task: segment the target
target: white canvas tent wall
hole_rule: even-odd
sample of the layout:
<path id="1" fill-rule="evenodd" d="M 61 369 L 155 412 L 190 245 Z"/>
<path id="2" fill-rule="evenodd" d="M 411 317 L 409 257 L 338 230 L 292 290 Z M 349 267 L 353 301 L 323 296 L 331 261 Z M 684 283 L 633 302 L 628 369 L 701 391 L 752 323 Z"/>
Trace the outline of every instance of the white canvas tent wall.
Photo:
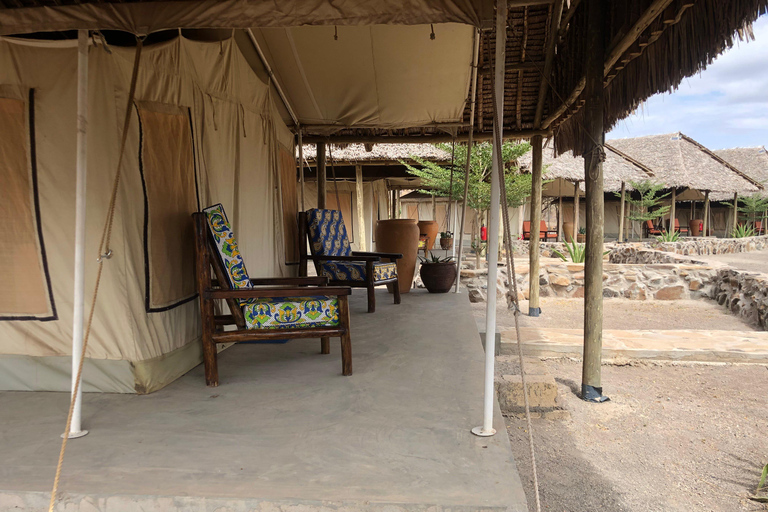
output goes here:
<path id="1" fill-rule="evenodd" d="M 194 178 L 201 207 L 221 201 L 233 222 L 251 276 L 281 276 L 292 272 L 286 261 L 279 189 L 279 152 L 293 153 L 293 136 L 281 120 L 267 85 L 257 78 L 232 40 L 204 44 L 180 38 L 145 48 L 142 57 L 113 233 L 114 256 L 106 263 L 84 373 L 85 391 L 151 392 L 176 378 L 200 362 L 198 302 L 189 294 L 170 307 L 147 313 L 146 280 L 144 187 L 152 178 L 143 182 L 139 156 L 141 136 L 148 148 L 153 132 L 146 123 L 140 134 L 138 111 L 182 113 L 189 117 L 193 140 Z M 70 385 L 72 310 L 72 270 L 74 263 L 76 48 L 71 42 L 44 43 L 0 40 L 0 97 L 28 100 L 28 90 L 34 90 L 34 134 L 39 212 L 37 217 L 47 258 L 47 268 L 53 300 L 47 321 L 10 319 L 24 315 L 16 312 L 0 320 L 0 389 L 69 391 Z M 90 48 L 88 168 L 86 262 L 86 290 L 93 290 L 96 253 L 108 203 L 119 150 L 120 133 L 135 49 L 111 47 L 111 55 L 100 46 Z M 172 146 L 178 142 L 168 133 L 158 146 Z M 189 251 L 183 264 L 188 266 L 194 255 Z M 189 212 L 179 212 L 180 218 L 189 221 Z M 156 229 L 150 241 L 164 236 Z M 164 191 L 162 181 L 157 181 L 157 190 Z"/>

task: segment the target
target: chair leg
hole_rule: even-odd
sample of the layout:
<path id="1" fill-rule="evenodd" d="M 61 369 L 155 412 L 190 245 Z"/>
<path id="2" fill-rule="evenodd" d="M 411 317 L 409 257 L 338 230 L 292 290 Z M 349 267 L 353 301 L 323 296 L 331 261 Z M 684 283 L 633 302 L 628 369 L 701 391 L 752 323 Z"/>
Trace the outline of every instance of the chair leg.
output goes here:
<path id="1" fill-rule="evenodd" d="M 330 337 L 321 337 L 321 354 L 329 354 L 330 352 Z"/>
<path id="2" fill-rule="evenodd" d="M 349 376 L 353 374 L 352 365 L 351 338 L 352 337 L 348 329 L 340 338 L 341 343 L 342 361 L 342 374 L 345 376 Z"/>
<path id="3" fill-rule="evenodd" d="M 216 345 L 212 339 L 212 334 L 209 330 L 204 328 L 202 339 L 205 375 L 206 385 L 210 387 L 218 387 L 219 382 Z"/>
<path id="4" fill-rule="evenodd" d="M 368 312 L 371 313 L 375 312 L 376 303 L 375 302 L 375 290 L 373 282 L 369 281 L 367 286 L 368 306 Z"/>
<path id="5" fill-rule="evenodd" d="M 393 284 L 394 304 L 400 304 L 401 302 L 401 297 L 399 285 L 399 281 L 396 280 Z"/>

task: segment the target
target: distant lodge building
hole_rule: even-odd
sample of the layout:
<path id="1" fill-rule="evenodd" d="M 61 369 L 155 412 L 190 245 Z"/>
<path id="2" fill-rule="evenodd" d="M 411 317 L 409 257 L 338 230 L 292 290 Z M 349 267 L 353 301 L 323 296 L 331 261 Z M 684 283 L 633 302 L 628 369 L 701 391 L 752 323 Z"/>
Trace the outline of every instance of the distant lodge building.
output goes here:
<path id="1" fill-rule="evenodd" d="M 664 186 L 662 205 L 670 205 L 674 192 L 676 217 L 681 226 L 687 226 L 690 219 L 702 217 L 709 201 L 709 230 L 711 235 L 724 237 L 731 227 L 734 197 L 768 193 L 763 184 L 768 182 L 768 153 L 765 147 L 731 149 L 712 151 L 680 132 L 668 134 L 605 141 L 606 158 L 603 166 L 605 194 L 605 235 L 607 239 L 617 239 L 619 234 L 620 194 L 623 185 L 627 195 L 636 194 L 630 183 L 648 180 Z M 449 205 L 446 197 L 436 197 L 422 191 L 420 179 L 409 174 L 400 162 L 410 160 L 414 156 L 448 166 L 451 161 L 451 154 L 430 144 L 351 144 L 343 146 L 333 146 L 326 155 L 328 207 L 335 207 L 336 188 L 332 178 L 335 173 L 343 214 L 354 235 L 360 222 L 354 212 L 357 199 L 356 179 L 361 177 L 366 239 L 371 247 L 375 221 L 393 215 L 420 220 L 437 220 L 441 230 L 458 231 L 462 209 L 457 205 Z M 548 181 L 543 188 L 543 218 L 549 229 L 558 230 L 562 239 L 563 222 L 574 222 L 577 190 L 579 195 L 579 225 L 584 227 L 586 216 L 584 197 L 584 160 L 567 152 L 555 158 L 552 146 L 547 144 L 543 155 L 544 177 Z M 305 208 L 313 207 L 316 196 L 316 150 L 314 145 L 305 145 Z M 479 219 L 468 208 L 465 223 L 466 245 L 477 235 L 487 213 Z M 522 232 L 523 221 L 530 217 L 530 206 L 526 204 L 512 212 L 512 225 L 515 236 Z M 647 236 L 640 223 L 624 220 L 624 239 Z M 526 173 L 531 167 L 531 156 L 529 152 L 519 160 L 520 168 Z M 463 180 L 463 172 L 457 170 L 456 179 Z M 625 216 L 630 213 L 627 202 Z M 667 226 L 668 217 L 662 220 Z"/>

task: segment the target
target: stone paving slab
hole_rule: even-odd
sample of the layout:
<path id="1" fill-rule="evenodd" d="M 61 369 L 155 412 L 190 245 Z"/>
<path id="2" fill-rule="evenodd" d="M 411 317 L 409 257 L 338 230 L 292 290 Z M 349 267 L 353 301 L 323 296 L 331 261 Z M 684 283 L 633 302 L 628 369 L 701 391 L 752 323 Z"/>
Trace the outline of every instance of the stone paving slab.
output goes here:
<path id="1" fill-rule="evenodd" d="M 679 330 L 604 330 L 603 335 L 603 358 L 621 357 L 651 359 L 699 361 L 706 362 L 735 362 L 768 363 L 768 332 L 763 331 Z M 551 328 L 521 328 L 525 355 L 549 357 L 560 356 L 581 357 L 583 346 L 583 331 L 579 329 Z M 501 354 L 515 353 L 516 341 L 514 329 L 501 332 L 502 341 Z"/>

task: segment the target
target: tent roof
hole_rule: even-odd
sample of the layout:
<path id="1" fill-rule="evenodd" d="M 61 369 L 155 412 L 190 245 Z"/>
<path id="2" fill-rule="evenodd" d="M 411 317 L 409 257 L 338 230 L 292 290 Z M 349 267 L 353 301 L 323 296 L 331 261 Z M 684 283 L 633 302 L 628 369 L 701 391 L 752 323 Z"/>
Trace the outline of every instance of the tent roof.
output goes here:
<path id="1" fill-rule="evenodd" d="M 651 168 L 655 175 L 655 181 L 670 187 L 683 187 L 697 190 L 747 194 L 757 192 L 759 184 L 735 167 L 728 163 L 711 151 L 684 134 L 675 133 L 606 141 L 611 146 Z"/>
<path id="2" fill-rule="evenodd" d="M 305 126 L 306 143 L 331 137 L 336 142 L 396 142 L 449 140 L 454 133 L 463 136 L 469 131 L 470 62 L 473 51 L 473 27 L 480 29 L 477 83 L 476 140 L 490 139 L 492 111 L 490 58 L 496 45 L 492 0 L 361 0 L 337 1 L 205 0 L 145 1 L 61 0 L 0 0 L 0 35 L 79 29 L 115 29 L 141 34 L 165 29 L 188 28 L 259 28 L 277 76 Z M 614 0 L 606 3 L 605 120 L 606 131 L 651 95 L 676 88 L 682 79 L 704 69 L 716 56 L 739 39 L 752 38 L 751 22 L 768 10 L 768 0 L 729 0 L 725 9 L 722 0 L 675 2 L 668 0 Z M 587 145 L 583 130 L 585 34 L 588 30 L 585 2 L 573 0 L 508 0 L 504 113 L 504 132 L 506 138 L 527 138 L 536 133 L 553 133 L 558 154 L 571 150 L 579 156 Z M 461 24 L 465 27 L 435 25 L 436 38 L 431 40 L 429 24 Z M 552 63 L 551 74 L 542 80 L 542 72 L 548 59 Z M 339 26 L 339 40 L 333 39 L 330 26 Z M 441 53 L 440 48 L 456 53 L 450 59 Z"/>

